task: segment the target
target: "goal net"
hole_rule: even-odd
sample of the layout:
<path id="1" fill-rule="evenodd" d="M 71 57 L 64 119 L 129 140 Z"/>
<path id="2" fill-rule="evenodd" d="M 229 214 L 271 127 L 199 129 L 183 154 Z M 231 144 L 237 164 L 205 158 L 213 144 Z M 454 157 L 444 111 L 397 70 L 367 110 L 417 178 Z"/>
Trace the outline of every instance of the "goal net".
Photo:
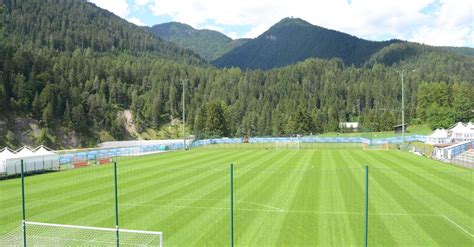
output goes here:
<path id="1" fill-rule="evenodd" d="M 363 143 L 363 150 L 389 150 L 389 144 L 388 142 L 385 142 L 381 143 Z"/>
<path id="2" fill-rule="evenodd" d="M 26 242 L 27 246 L 117 246 L 117 230 L 113 228 L 107 228 L 69 225 L 32 222 L 25 221 L 26 237 Z M 159 232 L 119 229 L 118 236 L 120 246 L 154 246 L 163 247 L 163 234 Z M 23 238 L 22 227 L 4 236 L 0 236 L 0 246 L 17 246 L 23 244 Z"/>
<path id="3" fill-rule="evenodd" d="M 300 148 L 300 142 L 296 141 L 294 142 L 275 142 L 275 149 L 294 149 L 299 150 Z"/>

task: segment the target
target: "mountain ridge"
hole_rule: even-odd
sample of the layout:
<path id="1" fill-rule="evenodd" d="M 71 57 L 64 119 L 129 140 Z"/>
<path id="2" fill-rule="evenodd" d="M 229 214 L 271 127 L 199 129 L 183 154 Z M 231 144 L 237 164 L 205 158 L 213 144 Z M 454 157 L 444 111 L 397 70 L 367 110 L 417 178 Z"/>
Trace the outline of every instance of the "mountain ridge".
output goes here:
<path id="1" fill-rule="evenodd" d="M 236 39 L 234 40 L 220 32 L 208 29 L 196 29 L 191 26 L 190 25 L 178 22 L 169 22 L 167 23 L 158 24 L 149 28 L 152 33 L 158 37 L 168 41 L 173 42 L 184 48 L 191 49 L 207 61 L 212 61 L 233 49 L 240 46 L 248 40 L 246 39 Z"/>
<path id="2" fill-rule="evenodd" d="M 266 31 L 256 38 L 233 50 L 212 62 L 212 64 L 218 67 L 238 67 L 242 69 L 268 69 L 285 66 L 311 57 L 329 59 L 336 57 L 340 58 L 348 65 L 363 65 L 375 52 L 384 47 L 393 43 L 403 42 L 399 40 L 377 41 L 370 41 L 362 39 L 352 35 L 314 25 L 311 24 L 299 18 L 284 18 Z"/>

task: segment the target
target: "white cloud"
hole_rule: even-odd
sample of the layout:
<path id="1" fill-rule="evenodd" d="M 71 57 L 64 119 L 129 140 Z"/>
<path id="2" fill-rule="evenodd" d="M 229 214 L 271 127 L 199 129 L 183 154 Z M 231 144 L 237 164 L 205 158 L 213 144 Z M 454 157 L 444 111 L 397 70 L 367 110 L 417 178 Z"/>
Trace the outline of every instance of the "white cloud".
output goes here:
<path id="1" fill-rule="evenodd" d="M 152 0 L 135 0 L 134 3 L 139 6 L 143 6 L 148 4 L 154 1 Z"/>
<path id="2" fill-rule="evenodd" d="M 239 36 L 238 33 L 234 32 L 226 32 L 225 34 L 232 39 L 236 39 L 240 37 Z"/>
<path id="3" fill-rule="evenodd" d="M 224 28 L 219 26 L 213 25 L 206 25 L 199 28 L 200 29 L 205 29 L 212 30 L 216 31 L 224 33 L 222 32 L 224 32 Z"/>
<path id="4" fill-rule="evenodd" d="M 353 0 L 350 4 L 345 0 L 315 0 L 311 1 L 303 0 L 226 0 L 189 0 L 185 1 L 167 0 L 151 0 L 150 8 L 156 16 L 164 15 L 171 16 L 173 20 L 186 23 L 195 27 L 200 28 L 210 22 L 225 28 L 226 25 L 248 25 L 252 27 L 245 37 L 256 37 L 282 18 L 290 16 L 299 17 L 308 21 L 313 24 L 349 33 L 363 38 L 376 39 L 383 37 L 390 37 L 407 39 L 431 44 L 454 45 L 465 45 L 474 46 L 473 36 L 473 0 L 442 0 L 439 9 L 426 14 L 422 11 L 436 0 L 401 0 L 397 1 L 389 0 Z"/>
<path id="5" fill-rule="evenodd" d="M 122 18 L 126 18 L 129 14 L 130 13 L 130 9 L 128 5 L 127 0 L 88 0 L 93 3 L 99 7 L 106 9 L 112 12 L 118 16 Z"/>
<path id="6" fill-rule="evenodd" d="M 146 24 L 142 22 L 139 18 L 135 17 L 129 17 L 131 18 L 126 18 L 127 21 L 139 26 L 146 26 Z"/>

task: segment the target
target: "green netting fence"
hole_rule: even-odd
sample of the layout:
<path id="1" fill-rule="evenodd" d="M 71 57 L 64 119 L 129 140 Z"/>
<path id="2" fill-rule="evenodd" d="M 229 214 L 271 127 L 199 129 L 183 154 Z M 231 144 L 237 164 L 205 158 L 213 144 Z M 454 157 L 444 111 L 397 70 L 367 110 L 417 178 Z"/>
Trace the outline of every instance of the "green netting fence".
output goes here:
<path id="1" fill-rule="evenodd" d="M 145 157 L 149 161 L 138 164 L 133 160 L 125 160 L 115 163 L 45 174 L 24 174 L 24 200 L 22 200 L 22 178 L 0 181 L 0 246 L 29 245 L 112 246 L 116 245 L 167 246 L 473 246 L 474 215 L 473 204 L 473 170 L 414 170 L 407 167 L 388 168 L 378 164 L 355 164 L 347 168 L 319 168 L 318 164 L 301 155 L 299 164 L 291 165 L 290 156 L 263 156 L 256 158 L 269 165 L 255 165 L 255 157 L 246 159 L 244 151 L 238 164 L 220 164 L 214 156 L 192 166 L 180 162 L 181 156 L 170 156 L 158 163 L 152 162 L 153 156 Z M 22 201 L 25 208 L 22 212 Z"/>

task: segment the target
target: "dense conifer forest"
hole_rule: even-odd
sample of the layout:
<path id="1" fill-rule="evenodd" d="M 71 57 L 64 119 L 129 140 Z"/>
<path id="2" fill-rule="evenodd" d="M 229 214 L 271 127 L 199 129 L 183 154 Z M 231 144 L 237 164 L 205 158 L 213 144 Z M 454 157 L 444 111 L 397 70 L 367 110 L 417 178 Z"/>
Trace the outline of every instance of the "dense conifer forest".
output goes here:
<path id="1" fill-rule="evenodd" d="M 185 104 L 188 131 L 198 138 L 215 136 L 278 136 L 338 131 L 339 122 L 359 121 L 365 129 L 374 131 L 389 130 L 400 121 L 401 88 L 399 71 L 405 70 L 405 83 L 406 117 L 411 124 L 428 123 L 432 127 L 447 127 L 457 121 L 470 121 L 473 117 L 471 111 L 474 107 L 474 58 L 445 50 L 409 43 L 395 43 L 380 49 L 362 66 L 347 64 L 340 58 L 321 59 L 311 58 L 295 64 L 269 70 L 242 70 L 238 68 L 215 68 L 191 51 L 155 37 L 148 29 L 136 26 L 85 1 L 38 1 L 28 0 L 22 1 L 0 0 L 0 146 L 19 146 L 23 141 L 15 127 L 19 119 L 26 119 L 38 124 L 39 133 L 31 136 L 32 141 L 56 147 L 66 146 L 61 141 L 65 133 L 78 136 L 78 146 L 91 146 L 101 141 L 135 138 L 127 133 L 121 111 L 130 110 L 138 133 L 160 129 L 181 118 L 183 79 L 187 79 Z"/>

